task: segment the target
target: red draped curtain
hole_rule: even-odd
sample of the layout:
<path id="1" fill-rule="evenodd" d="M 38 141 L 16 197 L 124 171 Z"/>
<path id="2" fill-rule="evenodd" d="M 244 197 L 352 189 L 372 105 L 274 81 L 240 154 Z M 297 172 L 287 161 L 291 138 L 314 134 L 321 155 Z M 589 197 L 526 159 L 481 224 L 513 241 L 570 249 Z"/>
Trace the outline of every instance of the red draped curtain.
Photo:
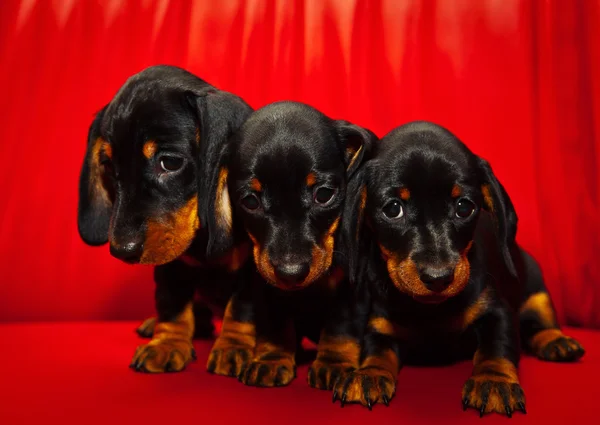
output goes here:
<path id="1" fill-rule="evenodd" d="M 414 119 L 433 120 L 451 129 L 477 153 L 487 158 L 511 195 L 520 217 L 519 242 L 540 260 L 562 323 L 600 327 L 599 197 L 600 73 L 600 0 L 524 0 L 222 0 L 216 1 L 130 0 L 2 0 L 0 16 L 0 321 L 109 319 L 140 318 L 153 310 L 151 268 L 127 266 L 110 257 L 107 248 L 88 248 L 79 239 L 76 228 L 77 175 L 84 154 L 86 133 L 94 113 L 107 103 L 127 77 L 149 65 L 167 63 L 185 67 L 215 85 L 243 96 L 255 108 L 283 98 L 310 103 L 333 117 L 347 119 L 371 128 L 381 136 L 398 125 Z"/>

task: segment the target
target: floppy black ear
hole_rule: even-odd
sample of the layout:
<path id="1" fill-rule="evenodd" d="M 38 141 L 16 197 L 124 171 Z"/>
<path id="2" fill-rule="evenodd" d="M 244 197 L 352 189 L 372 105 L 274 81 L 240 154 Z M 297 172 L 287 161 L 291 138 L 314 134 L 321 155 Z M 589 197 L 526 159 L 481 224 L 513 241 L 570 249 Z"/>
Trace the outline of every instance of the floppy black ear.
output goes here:
<path id="1" fill-rule="evenodd" d="M 252 110 L 241 98 L 230 93 L 219 91 L 212 91 L 195 98 L 200 127 L 198 145 L 197 171 L 198 210 L 201 226 L 207 228 L 208 234 L 207 249 L 206 253 L 207 257 L 218 256 L 224 253 L 233 246 L 233 233 L 232 210 L 228 192 L 227 181 L 228 174 L 227 161 L 227 141 L 231 136 L 243 123 Z"/>
<path id="2" fill-rule="evenodd" d="M 346 272 L 351 283 L 355 283 L 358 279 L 360 266 L 362 243 L 367 199 L 367 189 L 366 172 L 364 167 L 360 167 L 349 181 L 347 185 L 346 194 L 342 216 L 338 250 L 342 252 L 345 259 L 346 257 Z"/>
<path id="3" fill-rule="evenodd" d="M 370 154 L 374 143 L 377 138 L 374 133 L 367 129 L 358 126 L 346 121 L 340 120 L 335 122 L 338 132 L 339 138 L 341 142 L 341 147 L 344 151 L 344 157 L 347 169 L 347 176 L 349 180 L 364 161 Z"/>
<path id="4" fill-rule="evenodd" d="M 108 232 L 112 209 L 112 199 L 104 173 L 103 166 L 100 162 L 101 151 L 110 149 L 107 142 L 100 136 L 100 124 L 104 115 L 106 107 L 97 114 L 90 127 L 88 133 L 87 150 L 80 174 L 78 209 L 78 230 L 81 238 L 87 244 L 95 246 L 105 244 L 108 240 Z"/>
<path id="5" fill-rule="evenodd" d="M 518 218 L 513 205 L 507 193 L 502 185 L 495 176 L 489 164 L 485 159 L 478 158 L 482 182 L 481 188 L 483 196 L 484 208 L 493 215 L 497 224 L 498 234 L 500 249 L 507 267 L 511 274 L 516 277 L 517 275 L 516 269 L 510 253 L 510 249 L 515 242 Z"/>

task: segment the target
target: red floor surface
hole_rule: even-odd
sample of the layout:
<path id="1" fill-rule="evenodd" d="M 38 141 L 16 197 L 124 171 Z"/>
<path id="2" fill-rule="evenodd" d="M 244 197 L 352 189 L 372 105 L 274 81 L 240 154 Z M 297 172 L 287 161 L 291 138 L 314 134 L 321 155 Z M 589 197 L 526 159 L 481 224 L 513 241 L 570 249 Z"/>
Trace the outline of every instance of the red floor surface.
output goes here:
<path id="1" fill-rule="evenodd" d="M 142 342 L 133 331 L 136 324 L 129 322 L 69 324 L 0 324 L 3 341 L 0 355 L 0 425 L 28 424 L 187 424 L 272 424 L 356 424 L 471 423 L 484 424 L 507 423 L 507 418 L 497 415 L 488 415 L 481 420 L 475 411 L 462 412 L 460 397 L 462 385 L 469 375 L 471 367 L 469 362 L 442 368 L 404 368 L 400 373 L 397 393 L 389 408 L 378 405 L 371 412 L 359 406 L 341 407 L 331 404 L 331 393 L 309 388 L 306 383 L 307 366 L 299 367 L 297 379 L 289 387 L 273 389 L 245 387 L 234 379 L 211 375 L 204 370 L 211 341 L 195 342 L 199 359 L 182 373 L 157 375 L 135 373 L 127 367 L 136 346 Z M 600 332 L 581 330 L 568 331 L 580 340 L 588 351 L 583 360 L 576 364 L 550 364 L 528 357 L 523 359 L 521 367 L 521 382 L 527 397 L 528 415 L 516 414 L 510 423 L 557 424 L 584 424 L 596 422 L 598 388 L 597 383 L 600 378 Z"/>

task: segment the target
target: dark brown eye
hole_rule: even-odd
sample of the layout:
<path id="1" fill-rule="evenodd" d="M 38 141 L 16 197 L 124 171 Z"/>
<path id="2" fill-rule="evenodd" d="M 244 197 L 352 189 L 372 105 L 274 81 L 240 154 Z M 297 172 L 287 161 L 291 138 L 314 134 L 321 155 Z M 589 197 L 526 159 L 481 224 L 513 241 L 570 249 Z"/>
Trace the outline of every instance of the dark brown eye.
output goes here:
<path id="1" fill-rule="evenodd" d="M 260 201 L 256 195 L 255 194 L 251 194 L 246 196 L 241 200 L 241 202 L 242 206 L 248 210 L 252 211 L 258 209 L 260 206 Z"/>
<path id="2" fill-rule="evenodd" d="M 385 216 L 390 219 L 396 219 L 401 218 L 404 214 L 403 208 L 401 202 L 398 200 L 393 200 L 386 203 L 382 209 Z"/>
<path id="3" fill-rule="evenodd" d="M 318 204 L 326 204 L 330 202 L 335 194 L 336 190 L 334 188 L 324 187 L 320 187 L 315 190 L 313 195 L 314 201 Z"/>
<path id="4" fill-rule="evenodd" d="M 165 156 L 160 159 L 160 165 L 162 170 L 166 172 L 174 172 L 180 169 L 183 165 L 184 159 L 180 157 L 169 156 Z"/>
<path id="5" fill-rule="evenodd" d="M 474 212 L 476 208 L 475 204 L 466 198 L 462 198 L 457 201 L 455 214 L 459 218 L 465 219 L 471 216 Z"/>

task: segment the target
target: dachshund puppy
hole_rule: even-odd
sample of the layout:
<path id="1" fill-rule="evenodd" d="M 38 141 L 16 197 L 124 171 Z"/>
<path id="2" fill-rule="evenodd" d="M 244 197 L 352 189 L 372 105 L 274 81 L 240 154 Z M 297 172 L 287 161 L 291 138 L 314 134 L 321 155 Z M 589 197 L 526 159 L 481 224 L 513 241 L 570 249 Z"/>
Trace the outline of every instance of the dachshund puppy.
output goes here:
<path id="1" fill-rule="evenodd" d="M 243 384 L 258 386 L 281 386 L 289 384 L 295 376 L 296 351 L 303 336 L 318 342 L 318 355 L 309 372 L 309 384 L 315 388 L 332 389 L 336 379 L 347 371 L 358 366 L 360 336 L 358 332 L 360 312 L 354 311 L 353 292 L 343 277 L 343 261 L 336 243 L 337 234 L 345 219 L 342 214 L 347 184 L 368 156 L 374 135 L 369 131 L 344 121 L 332 120 L 310 106 L 292 102 L 279 102 L 265 107 L 253 113 L 233 138 L 229 177 L 230 199 L 253 244 L 254 260 L 259 273 L 252 283 L 240 289 L 232 298 L 226 310 L 221 334 L 216 341 L 208 361 L 208 372 L 237 377 Z M 366 310 L 362 316 L 366 322 Z"/>
<path id="2" fill-rule="evenodd" d="M 78 219 L 79 234 L 86 244 L 97 246 L 108 242 L 113 256 L 128 263 L 154 265 L 157 317 L 146 322 L 139 331 L 154 336 L 149 343 L 138 348 L 131 364 L 136 370 L 150 372 L 178 371 L 183 369 L 194 355 L 191 339 L 196 327 L 193 303 L 197 282 L 204 298 L 224 307 L 232 292 L 237 277 L 232 273 L 241 268 L 249 254 L 249 243 L 245 252 L 240 238 L 233 225 L 227 187 L 227 169 L 221 166 L 226 143 L 231 132 L 239 127 L 252 110 L 240 97 L 217 89 L 182 69 L 169 66 L 153 66 L 129 78 L 109 104 L 98 113 L 89 130 L 87 151 L 80 176 Z M 201 326 L 211 333 L 210 315 L 204 311 Z"/>
<path id="3" fill-rule="evenodd" d="M 449 131 L 437 125 L 425 122 L 415 122 L 397 128 L 382 139 L 372 160 L 366 164 L 357 180 L 364 182 L 355 191 L 352 203 L 358 227 L 350 230 L 349 238 L 355 237 L 354 257 L 350 259 L 353 279 L 370 288 L 370 315 L 361 352 L 361 366 L 335 385 L 334 396 L 344 403 L 353 402 L 370 407 L 376 403 L 388 404 L 394 393 L 398 371 L 404 363 L 430 364 L 451 362 L 469 357 L 473 358 L 474 368 L 462 391 L 463 407 L 476 409 L 482 414 L 493 411 L 511 416 L 516 409 L 525 413 L 525 399 L 517 373 L 520 352 L 519 341 L 528 352 L 548 361 L 575 361 L 585 353 L 580 344 L 560 331 L 552 304 L 543 282 L 541 270 L 533 258 L 516 244 L 517 216 L 510 199 L 487 162 L 475 155 Z"/>

